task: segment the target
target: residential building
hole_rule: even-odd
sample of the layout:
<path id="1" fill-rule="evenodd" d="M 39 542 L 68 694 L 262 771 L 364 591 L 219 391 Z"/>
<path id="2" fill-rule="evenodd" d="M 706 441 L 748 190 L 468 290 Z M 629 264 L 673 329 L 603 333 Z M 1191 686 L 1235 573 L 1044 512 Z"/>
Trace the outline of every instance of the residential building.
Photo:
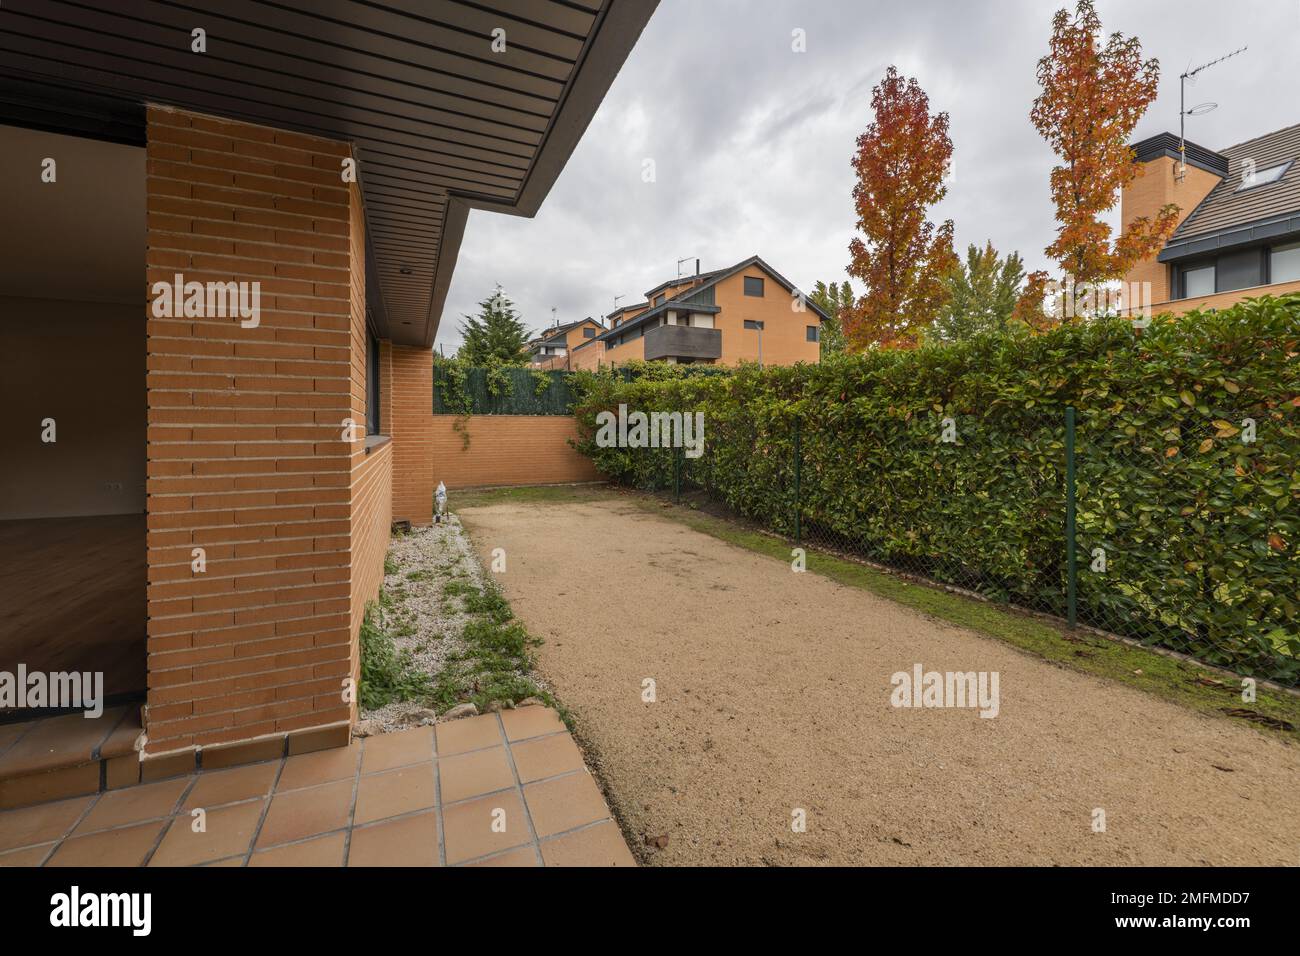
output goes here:
<path id="1" fill-rule="evenodd" d="M 432 347 L 470 209 L 534 216 L 656 6 L 654 0 L 595 0 L 578 4 L 443 0 L 434 15 L 374 5 L 258 5 L 256 16 L 237 15 L 223 3 L 91 2 L 79 5 L 0 5 L 0 150 L 5 226 L 0 237 L 0 365 L 13 425 L 0 478 L 0 546 L 4 565 L 23 572 L 0 580 L 0 670 L 103 672 L 109 701 L 144 703 L 143 721 L 99 735 L 87 719 L 82 751 L 17 765 L 0 753 L 0 808 L 136 782 L 149 764 L 174 772 L 347 743 L 357 712 L 358 634 L 367 605 L 378 593 L 392 520 L 430 523 L 433 492 Z M 491 49 L 498 27 L 511 36 L 508 50 Z"/>
<path id="2" fill-rule="evenodd" d="M 1135 265 L 1126 277 L 1126 283 L 1149 283 L 1152 310 L 1179 314 L 1196 309 L 1223 308 L 1247 298 L 1300 292 L 1300 149 L 1300 125 L 1294 125 L 1218 151 L 1187 142 L 1185 166 L 1180 162 L 1179 137 L 1166 132 L 1139 142 L 1132 147 L 1144 173 L 1123 191 L 1121 216 L 1125 224 L 1138 217 L 1153 217 L 1166 203 L 1179 206 L 1179 225 L 1169 240 L 1154 256 Z"/>
<path id="3" fill-rule="evenodd" d="M 595 338 L 605 331 L 605 326 L 590 317 L 581 320 L 553 327 L 529 343 L 529 356 L 531 364 L 538 368 L 546 370 L 571 370 L 570 356 L 573 349 Z"/>
<path id="4" fill-rule="evenodd" d="M 666 281 L 645 293 L 645 302 L 622 307 L 606 317 L 611 328 L 572 350 L 573 368 L 594 368 L 604 365 L 619 365 L 631 360 L 658 360 L 680 364 L 696 363 L 734 365 L 746 360 L 775 366 L 819 361 L 821 322 L 828 317 L 799 290 L 756 255 L 730 267 Z"/>

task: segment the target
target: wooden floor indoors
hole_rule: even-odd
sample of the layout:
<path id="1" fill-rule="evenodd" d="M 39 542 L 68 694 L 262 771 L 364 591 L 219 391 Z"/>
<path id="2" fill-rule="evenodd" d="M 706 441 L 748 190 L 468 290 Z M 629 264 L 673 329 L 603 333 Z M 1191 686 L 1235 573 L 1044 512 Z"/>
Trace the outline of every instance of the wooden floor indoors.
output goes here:
<path id="1" fill-rule="evenodd" d="M 20 662 L 35 671 L 103 671 L 106 698 L 144 692 L 146 673 L 146 539 L 144 514 L 0 521 L 0 670 L 14 671 Z"/>

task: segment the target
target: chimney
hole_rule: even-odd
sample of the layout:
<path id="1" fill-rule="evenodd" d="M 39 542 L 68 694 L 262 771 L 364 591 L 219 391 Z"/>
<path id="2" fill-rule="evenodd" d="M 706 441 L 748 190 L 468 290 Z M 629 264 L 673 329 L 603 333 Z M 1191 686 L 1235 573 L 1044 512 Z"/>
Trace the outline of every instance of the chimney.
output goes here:
<path id="1" fill-rule="evenodd" d="M 1136 218 L 1154 218 L 1163 206 L 1173 203 L 1179 207 L 1178 222 L 1185 220 L 1214 187 L 1228 176 L 1228 158 L 1191 142 L 1186 143 L 1186 174 L 1179 180 L 1179 138 L 1171 133 L 1163 133 L 1133 144 L 1135 161 L 1141 168 L 1141 174 L 1122 190 L 1121 221 L 1125 227 Z M 1159 305 L 1171 299 L 1171 267 L 1153 257 L 1136 263 L 1125 277 L 1125 283 L 1151 283 L 1151 304 Z"/>
<path id="2" fill-rule="evenodd" d="M 700 260 L 697 256 L 695 265 L 696 267 L 695 273 L 697 277 L 700 275 Z"/>

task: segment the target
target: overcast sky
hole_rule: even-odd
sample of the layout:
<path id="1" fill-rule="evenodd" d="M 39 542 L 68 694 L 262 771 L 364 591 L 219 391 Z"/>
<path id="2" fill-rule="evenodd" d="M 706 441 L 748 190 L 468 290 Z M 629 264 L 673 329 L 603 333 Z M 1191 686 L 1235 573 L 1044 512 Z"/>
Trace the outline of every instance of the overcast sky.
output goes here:
<path id="1" fill-rule="evenodd" d="M 958 250 L 990 238 L 999 251 L 1020 250 L 1031 270 L 1048 265 L 1042 251 L 1055 234 L 1047 181 L 1054 157 L 1027 119 L 1037 88 L 1034 64 L 1046 51 L 1052 13 L 1065 3 L 1040 0 L 663 0 L 534 220 L 472 210 L 437 337 L 448 354 L 458 346 L 460 319 L 500 283 L 534 331 L 550 324 L 552 306 L 562 322 L 610 311 L 617 294 L 628 304 L 677 272 L 676 259 L 699 256 L 704 272 L 758 254 L 799 287 L 844 279 L 854 222 L 850 160 L 856 136 L 871 122 L 870 92 L 890 63 L 917 80 L 930 96 L 931 110 L 950 113 L 955 173 L 947 198 L 931 211 L 933 220 L 954 219 Z M 1161 60 L 1160 95 L 1136 129 L 1135 138 L 1178 129 L 1179 73 L 1246 44 L 1250 50 L 1203 73 L 1188 90 L 1188 104 L 1217 101 L 1218 110 L 1188 120 L 1187 139 L 1216 150 L 1300 121 L 1300 0 L 1097 0 L 1104 29 L 1140 37 L 1145 54 Z M 792 30 L 805 30 L 807 51 L 792 52 Z M 654 159 L 655 182 L 642 182 L 644 160 Z"/>

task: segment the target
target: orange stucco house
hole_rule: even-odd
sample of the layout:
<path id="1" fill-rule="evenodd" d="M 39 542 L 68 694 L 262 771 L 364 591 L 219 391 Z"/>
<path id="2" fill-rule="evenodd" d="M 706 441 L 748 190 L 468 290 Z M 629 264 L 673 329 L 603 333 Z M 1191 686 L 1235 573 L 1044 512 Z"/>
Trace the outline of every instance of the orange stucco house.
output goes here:
<path id="1" fill-rule="evenodd" d="M 1223 308 L 1246 298 L 1300 292 L 1300 125 L 1294 125 L 1218 151 L 1187 143 L 1184 164 L 1180 157 L 1178 137 L 1166 132 L 1134 144 L 1135 161 L 1143 166 L 1142 175 L 1123 191 L 1121 213 L 1125 224 L 1138 217 L 1151 216 L 1168 203 L 1179 206 L 1179 226 L 1158 254 L 1135 265 L 1126 277 L 1126 284 L 1149 283 L 1151 311 L 1180 314 L 1195 309 Z"/>
<path id="2" fill-rule="evenodd" d="M 775 366 L 820 360 L 820 328 L 825 315 L 813 302 L 757 255 L 727 268 L 667 281 L 646 292 L 644 302 L 618 309 L 606 317 L 610 329 L 577 346 L 571 353 L 572 367 L 586 369 L 619 365 L 631 360 L 660 360 L 670 363 L 735 365 L 746 360 Z"/>

